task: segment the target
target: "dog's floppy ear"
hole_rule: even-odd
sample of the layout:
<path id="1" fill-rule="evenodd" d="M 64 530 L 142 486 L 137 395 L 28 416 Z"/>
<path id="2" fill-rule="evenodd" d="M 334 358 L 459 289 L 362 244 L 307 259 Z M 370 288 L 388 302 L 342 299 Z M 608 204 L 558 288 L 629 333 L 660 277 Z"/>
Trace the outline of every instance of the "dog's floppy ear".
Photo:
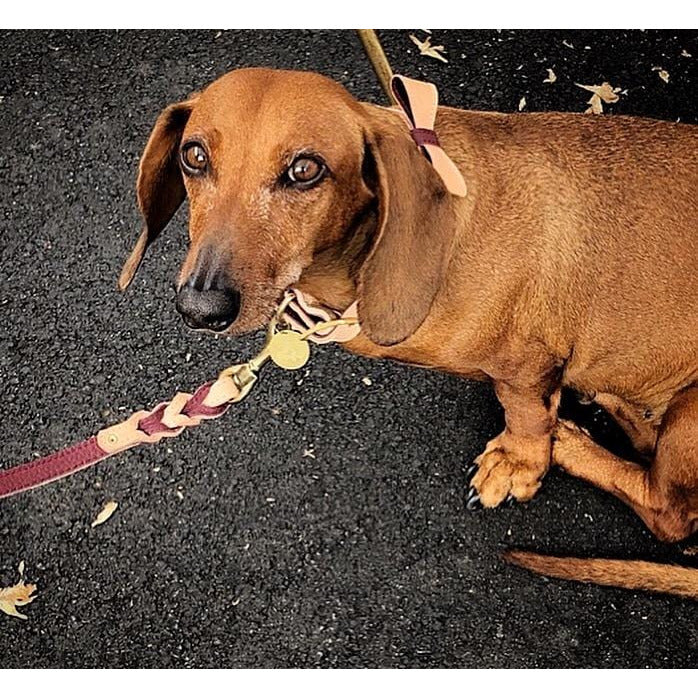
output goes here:
<path id="1" fill-rule="evenodd" d="M 131 282 L 148 247 L 165 227 L 185 198 L 186 193 L 178 162 L 178 149 L 183 131 L 197 98 L 195 94 L 186 101 L 171 105 L 162 111 L 157 120 L 141 157 L 137 185 L 137 194 L 138 204 L 144 220 L 144 226 L 135 246 L 129 256 L 122 269 L 118 283 L 120 290 L 125 290 Z"/>
<path id="2" fill-rule="evenodd" d="M 451 252 L 453 240 L 452 199 L 439 176 L 411 138 L 407 127 L 393 118 L 385 119 L 366 136 L 364 159 L 364 177 L 378 198 L 378 222 L 373 244 L 359 272 L 358 287 L 358 314 L 363 332 L 375 343 L 386 346 L 401 342 L 414 333 L 427 316 L 442 281 Z"/>

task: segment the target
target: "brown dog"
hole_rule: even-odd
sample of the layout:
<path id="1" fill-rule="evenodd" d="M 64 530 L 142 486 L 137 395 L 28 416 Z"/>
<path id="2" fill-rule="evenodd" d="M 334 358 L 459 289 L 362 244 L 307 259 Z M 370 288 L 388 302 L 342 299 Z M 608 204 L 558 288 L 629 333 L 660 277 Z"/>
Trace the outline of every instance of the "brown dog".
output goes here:
<path id="1" fill-rule="evenodd" d="M 293 284 L 335 310 L 343 310 L 357 298 L 362 333 L 348 345 L 352 351 L 446 371 L 467 378 L 490 378 L 506 413 L 506 429 L 486 446 L 473 482 L 485 507 L 495 507 L 509 495 L 524 502 L 534 496 L 551 461 L 623 499 L 661 540 L 676 541 L 695 532 L 698 521 L 698 127 L 626 117 L 598 117 L 561 113 L 503 114 L 440 108 L 435 126 L 442 144 L 463 174 L 469 191 L 465 198 L 452 197 L 414 143 L 402 118 L 391 110 L 356 101 L 342 86 L 317 74 L 247 68 L 229 73 L 189 100 L 167 107 L 158 119 L 141 160 L 137 191 L 146 226 L 121 275 L 120 286 L 127 287 L 146 249 L 188 195 L 191 246 L 179 278 L 178 309 L 193 327 L 236 333 L 257 328 L 269 319 L 286 286 Z M 698 596 L 698 570 L 605 561 L 565 560 L 515 553 L 510 559 L 552 575 Z M 569 386 L 608 409 L 627 432 L 639 454 L 637 462 L 624 461 L 601 448 L 573 424 L 557 420 L 560 387 Z"/>

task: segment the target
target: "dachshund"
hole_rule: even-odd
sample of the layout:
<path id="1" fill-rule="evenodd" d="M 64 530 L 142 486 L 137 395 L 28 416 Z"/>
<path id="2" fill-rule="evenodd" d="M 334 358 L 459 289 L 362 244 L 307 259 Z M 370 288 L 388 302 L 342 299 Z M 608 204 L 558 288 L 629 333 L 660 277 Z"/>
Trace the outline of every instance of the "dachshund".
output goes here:
<path id="1" fill-rule="evenodd" d="M 484 507 L 495 507 L 509 497 L 522 502 L 533 498 L 551 464 L 618 496 L 662 541 L 680 541 L 698 528 L 698 126 L 631 117 L 554 113 L 494 113 L 439 107 L 434 131 L 468 186 L 464 198 L 451 195 L 395 110 L 357 101 L 338 83 L 314 73 L 251 68 L 231 71 L 185 101 L 168 106 L 159 116 L 140 160 L 136 194 L 145 225 L 119 279 L 122 290 L 130 283 L 146 251 L 187 196 L 190 209 L 190 247 L 178 278 L 177 309 L 192 328 L 235 334 L 257 329 L 270 319 L 285 289 L 291 285 L 340 313 L 357 300 L 361 333 L 347 345 L 349 350 L 368 357 L 384 357 L 468 378 L 490 380 L 505 411 L 505 428 L 480 454 L 472 482 Z M 643 562 L 563 559 L 516 551 L 508 553 L 509 560 L 547 575 L 698 597 L 698 570 Z M 576 424 L 557 418 L 562 387 L 568 387 L 606 409 L 628 435 L 638 456 L 632 462 L 606 451 Z"/>

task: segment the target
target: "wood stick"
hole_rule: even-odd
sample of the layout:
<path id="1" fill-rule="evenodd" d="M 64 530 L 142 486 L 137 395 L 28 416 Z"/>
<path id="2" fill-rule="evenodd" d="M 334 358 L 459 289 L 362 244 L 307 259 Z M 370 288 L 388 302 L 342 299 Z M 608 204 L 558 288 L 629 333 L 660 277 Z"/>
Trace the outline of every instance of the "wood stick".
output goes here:
<path id="1" fill-rule="evenodd" d="M 357 32 L 367 55 L 377 76 L 382 88 L 392 105 L 396 104 L 390 86 L 393 73 L 387 58 L 375 30 L 371 29 L 358 29 Z"/>

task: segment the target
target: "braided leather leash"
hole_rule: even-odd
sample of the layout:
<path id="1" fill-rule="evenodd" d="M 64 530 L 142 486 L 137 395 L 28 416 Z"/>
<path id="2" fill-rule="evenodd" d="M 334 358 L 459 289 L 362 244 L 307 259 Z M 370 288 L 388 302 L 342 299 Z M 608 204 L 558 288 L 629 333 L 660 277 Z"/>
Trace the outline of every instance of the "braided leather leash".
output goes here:
<path id="1" fill-rule="evenodd" d="M 91 438 L 44 457 L 4 470 L 0 470 L 0 499 L 62 478 L 93 465 L 115 454 L 139 445 L 158 443 L 161 439 L 178 436 L 187 427 L 197 426 L 203 421 L 220 417 L 227 412 L 231 405 L 245 398 L 257 380 L 257 373 L 263 364 L 269 359 L 282 368 L 294 370 L 306 364 L 310 353 L 308 342 L 321 343 L 349 341 L 360 332 L 355 304 L 349 307 L 341 316 L 314 305 L 299 290 L 289 290 L 269 326 L 267 341 L 261 352 L 247 363 L 229 367 L 223 371 L 215 381 L 204 384 L 192 394 L 179 392 L 169 401 L 160 403 L 154 409 L 135 412 L 125 421 L 102 430 Z"/>

